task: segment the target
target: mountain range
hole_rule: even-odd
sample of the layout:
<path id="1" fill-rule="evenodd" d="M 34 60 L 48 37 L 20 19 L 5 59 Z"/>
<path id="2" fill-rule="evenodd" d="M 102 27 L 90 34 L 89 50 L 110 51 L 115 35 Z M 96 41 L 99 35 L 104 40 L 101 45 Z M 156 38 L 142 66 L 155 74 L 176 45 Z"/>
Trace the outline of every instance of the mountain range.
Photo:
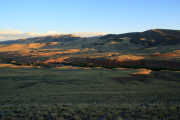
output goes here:
<path id="1" fill-rule="evenodd" d="M 66 35 L 67 33 L 53 31 L 49 31 L 44 33 L 32 32 L 24 32 L 17 30 L 0 30 L 0 41 L 12 40 L 23 39 L 41 36 L 41 37 L 46 36 L 61 35 Z M 82 37 L 86 37 L 101 36 L 106 34 L 108 33 L 96 32 L 75 32 L 71 33 L 71 34 Z"/>
<path id="2" fill-rule="evenodd" d="M 112 34 L 102 35 L 90 37 L 81 37 L 77 35 L 72 34 L 43 36 L 30 38 L 7 41 L 0 42 L 0 62 L 4 64 L 6 63 L 10 64 L 23 65 L 33 66 L 54 67 L 70 65 L 76 66 L 87 67 L 105 67 L 109 68 L 120 67 L 145 68 L 156 70 L 167 69 L 171 70 L 175 70 L 180 69 L 180 30 L 158 29 L 154 29 L 141 32 L 136 32 L 121 34 Z"/>

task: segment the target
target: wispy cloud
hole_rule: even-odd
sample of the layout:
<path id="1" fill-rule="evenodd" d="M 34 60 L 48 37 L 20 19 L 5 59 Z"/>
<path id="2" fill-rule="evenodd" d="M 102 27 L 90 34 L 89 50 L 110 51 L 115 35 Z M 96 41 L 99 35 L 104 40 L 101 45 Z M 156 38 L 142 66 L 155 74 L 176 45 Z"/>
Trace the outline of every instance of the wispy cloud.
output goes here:
<path id="1" fill-rule="evenodd" d="M 3 40 L 10 40 L 21 39 L 33 37 L 41 36 L 52 35 L 57 34 L 59 33 L 52 31 L 54 32 L 50 31 L 46 33 L 40 33 L 30 32 L 26 32 L 26 33 L 19 30 L 0 30 L 0 38 L 1 42 Z"/>
<path id="2" fill-rule="evenodd" d="M 0 40 L 2 40 L 6 38 L 7 37 L 0 36 Z"/>
<path id="3" fill-rule="evenodd" d="M 82 37 L 88 37 L 97 36 L 106 35 L 108 33 L 102 32 L 74 32 L 76 33 L 72 33 L 72 34 Z"/>
<path id="4" fill-rule="evenodd" d="M 43 36 L 54 35 L 59 35 L 68 34 L 72 34 L 82 37 L 88 37 L 97 36 L 104 35 L 107 33 L 95 32 L 83 32 L 67 33 L 61 33 L 54 31 L 49 31 L 45 33 L 28 32 L 23 32 L 19 30 L 0 30 L 0 41 L 9 40 L 23 39 L 33 37 Z"/>
<path id="5" fill-rule="evenodd" d="M 22 34 L 24 33 L 18 30 L 0 30 L 0 35 L 7 35 L 5 34 L 12 35 Z"/>

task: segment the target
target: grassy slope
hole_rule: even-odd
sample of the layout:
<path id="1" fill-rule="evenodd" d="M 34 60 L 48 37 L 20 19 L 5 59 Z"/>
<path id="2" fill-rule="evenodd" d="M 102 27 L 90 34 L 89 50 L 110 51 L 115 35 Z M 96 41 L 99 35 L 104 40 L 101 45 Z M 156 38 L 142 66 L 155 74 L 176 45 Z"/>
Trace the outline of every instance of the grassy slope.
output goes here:
<path id="1" fill-rule="evenodd" d="M 144 103 L 178 103 L 180 98 L 180 81 L 178 78 L 179 73 L 177 72 L 164 71 L 154 72 L 148 76 L 131 76 L 130 73 L 137 71 L 132 69 L 125 70 L 91 69 L 87 70 L 79 69 L 75 70 L 71 69 L 34 69 L 30 68 L 26 69 L 0 68 L 0 73 L 6 73 L 4 74 L 0 74 L 0 103 L 3 104 L 20 104 L 18 103 L 31 104 L 38 103 L 42 104 L 49 103 L 47 104 L 62 103 L 80 103 L 78 104 L 87 103 L 95 103 L 102 104 L 106 103 L 113 104 L 118 104 L 131 103 L 135 104 Z"/>

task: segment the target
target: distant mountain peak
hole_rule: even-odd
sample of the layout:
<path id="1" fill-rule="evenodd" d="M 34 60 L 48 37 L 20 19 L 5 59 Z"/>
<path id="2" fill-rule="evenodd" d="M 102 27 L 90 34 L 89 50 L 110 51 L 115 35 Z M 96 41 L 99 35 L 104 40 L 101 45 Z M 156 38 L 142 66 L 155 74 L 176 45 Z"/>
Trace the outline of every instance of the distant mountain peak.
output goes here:
<path id="1" fill-rule="evenodd" d="M 18 30 L 0 30 L 0 41 L 10 40 L 23 39 L 37 37 L 49 36 L 56 37 L 63 36 L 61 35 L 65 36 L 68 35 L 66 36 L 77 37 L 88 37 L 101 36 L 106 34 L 108 33 L 98 32 L 81 32 L 65 33 L 53 31 L 49 31 L 45 33 L 28 32 L 22 32 Z"/>

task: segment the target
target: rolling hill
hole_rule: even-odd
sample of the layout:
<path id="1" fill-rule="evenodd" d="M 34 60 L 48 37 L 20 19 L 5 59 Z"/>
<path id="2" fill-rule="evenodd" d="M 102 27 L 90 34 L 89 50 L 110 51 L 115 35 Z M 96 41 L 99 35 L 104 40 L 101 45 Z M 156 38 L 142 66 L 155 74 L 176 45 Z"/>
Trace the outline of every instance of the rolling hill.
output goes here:
<path id="1" fill-rule="evenodd" d="M 102 36 L 92 37 L 80 37 L 76 35 L 71 34 L 67 35 L 59 35 L 39 37 L 18 40 L 4 41 L 0 43 L 0 52 L 1 56 L 0 59 L 1 63 L 8 63 L 20 65 L 42 66 L 51 67 L 55 67 L 59 66 L 70 65 L 88 67 L 106 67 L 110 68 L 117 67 L 122 67 L 145 68 L 152 69 L 156 70 L 161 69 L 180 70 L 180 60 L 180 30 L 157 29 L 153 29 L 142 32 L 137 32 L 121 34 L 110 34 Z"/>

